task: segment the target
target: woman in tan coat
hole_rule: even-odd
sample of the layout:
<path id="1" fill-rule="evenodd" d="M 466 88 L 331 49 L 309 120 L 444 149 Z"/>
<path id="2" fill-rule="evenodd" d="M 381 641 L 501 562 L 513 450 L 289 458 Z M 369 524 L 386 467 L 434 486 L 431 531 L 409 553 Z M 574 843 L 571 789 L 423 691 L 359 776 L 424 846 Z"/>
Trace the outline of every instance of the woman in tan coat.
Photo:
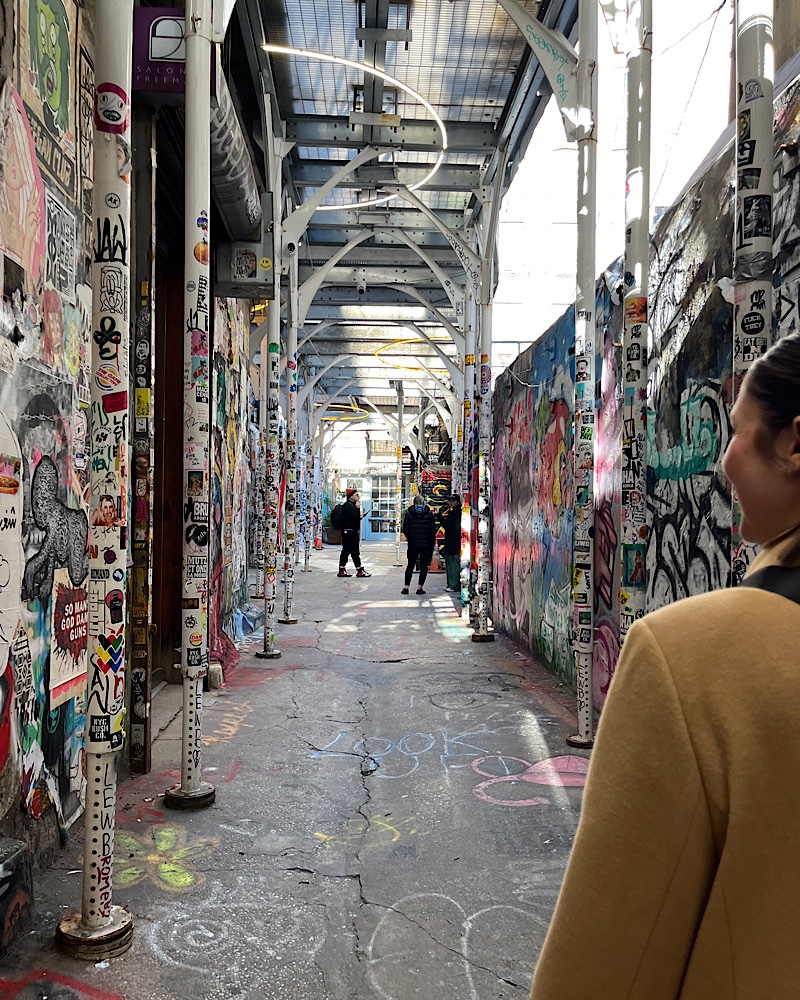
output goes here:
<path id="1" fill-rule="evenodd" d="M 734 434 L 724 458 L 724 469 L 737 492 L 743 511 L 742 536 L 762 546 L 741 587 L 685 599 L 645 617 L 630 629 L 600 723 L 576 838 L 556 910 L 534 976 L 531 1000 L 792 1000 L 800 995 L 800 603 L 800 524 L 800 334 L 784 338 L 750 369 L 732 412 Z M 790 598 L 772 591 L 776 579 Z"/>

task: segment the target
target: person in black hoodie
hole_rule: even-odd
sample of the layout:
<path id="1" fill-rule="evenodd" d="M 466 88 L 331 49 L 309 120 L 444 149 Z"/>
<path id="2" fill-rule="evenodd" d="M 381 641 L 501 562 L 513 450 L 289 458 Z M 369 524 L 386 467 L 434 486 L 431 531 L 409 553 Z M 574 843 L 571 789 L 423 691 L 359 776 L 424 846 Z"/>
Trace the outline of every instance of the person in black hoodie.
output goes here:
<path id="1" fill-rule="evenodd" d="M 339 563 L 338 577 L 347 577 L 352 576 L 346 570 L 348 557 L 352 557 L 357 570 L 356 576 L 361 579 L 372 576 L 363 568 L 360 555 L 360 527 L 362 516 L 359 508 L 360 496 L 357 490 L 351 488 L 346 491 L 346 502 L 341 506 L 342 540 L 342 549 L 340 554 Z"/>
<path id="2" fill-rule="evenodd" d="M 402 531 L 408 543 L 407 556 L 407 565 L 405 571 L 405 584 L 400 593 L 408 595 L 410 582 L 418 559 L 420 560 L 420 570 L 416 594 L 421 595 L 426 593 L 423 587 L 426 579 L 434 548 L 437 528 L 433 513 L 426 504 L 421 493 L 416 493 L 414 505 L 407 510 L 403 522 Z"/>
<path id="3" fill-rule="evenodd" d="M 447 580 L 446 590 L 452 592 L 461 592 L 460 582 L 461 530 L 461 497 L 457 494 L 453 494 L 448 500 L 447 505 L 441 508 L 438 513 L 438 520 L 443 526 L 445 535 L 444 546 Z"/>

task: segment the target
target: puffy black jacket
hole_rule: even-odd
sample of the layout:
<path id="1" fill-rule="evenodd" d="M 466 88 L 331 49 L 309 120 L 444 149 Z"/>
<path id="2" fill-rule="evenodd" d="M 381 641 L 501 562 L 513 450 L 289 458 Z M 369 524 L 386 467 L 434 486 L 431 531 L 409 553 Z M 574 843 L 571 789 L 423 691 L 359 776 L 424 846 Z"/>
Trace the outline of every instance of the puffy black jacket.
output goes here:
<path id="1" fill-rule="evenodd" d="M 444 549 L 446 554 L 457 555 L 461 553 L 461 521 L 462 513 L 460 505 L 459 507 L 452 509 L 448 507 L 441 509 L 438 514 L 438 519 L 444 528 L 445 536 L 445 542 Z"/>
<path id="2" fill-rule="evenodd" d="M 411 546 L 422 549 L 433 549 L 435 542 L 437 528 L 433 513 L 427 505 L 420 512 L 413 506 L 408 509 L 404 517 L 402 531 Z"/>
<path id="3" fill-rule="evenodd" d="M 341 521 L 342 529 L 346 529 L 359 530 L 361 518 L 360 512 L 353 502 L 348 500 L 341 506 Z"/>

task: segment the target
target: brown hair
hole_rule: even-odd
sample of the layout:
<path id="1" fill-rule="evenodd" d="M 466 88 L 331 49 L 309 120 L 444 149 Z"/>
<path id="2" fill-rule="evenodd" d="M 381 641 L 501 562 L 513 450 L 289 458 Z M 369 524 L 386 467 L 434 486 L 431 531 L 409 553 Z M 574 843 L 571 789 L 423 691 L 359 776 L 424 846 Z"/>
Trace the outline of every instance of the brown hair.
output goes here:
<path id="1" fill-rule="evenodd" d="M 775 435 L 793 422 L 800 414 L 800 334 L 794 333 L 783 337 L 762 356 L 755 361 L 748 372 L 744 384 L 750 397 L 757 402 L 762 414 L 763 428 L 758 437 L 759 444 L 765 452 L 770 451 Z M 783 565 L 797 565 L 800 561 L 800 536 L 782 555 L 781 561 Z"/>
<path id="2" fill-rule="evenodd" d="M 748 393 L 760 406 L 766 428 L 774 434 L 791 424 L 795 417 L 800 416 L 800 334 L 794 333 L 785 336 L 753 363 L 746 377 L 745 383 Z"/>

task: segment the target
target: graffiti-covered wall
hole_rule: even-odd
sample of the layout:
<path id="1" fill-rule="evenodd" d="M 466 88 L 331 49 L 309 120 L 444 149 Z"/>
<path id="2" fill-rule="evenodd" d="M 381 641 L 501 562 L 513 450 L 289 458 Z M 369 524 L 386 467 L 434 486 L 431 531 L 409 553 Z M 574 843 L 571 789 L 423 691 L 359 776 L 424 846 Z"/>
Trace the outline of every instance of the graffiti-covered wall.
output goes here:
<path id="1" fill-rule="evenodd" d="M 235 608 L 248 599 L 247 580 L 247 506 L 251 470 L 249 350 L 249 327 L 250 303 L 244 300 L 215 299 L 213 367 L 215 402 L 212 417 L 212 448 L 213 456 L 212 497 L 210 658 L 221 660 L 226 667 L 238 658 L 227 633 L 233 631 L 231 620 Z"/>
<path id="2" fill-rule="evenodd" d="M 24 826 L 24 816 L 39 818 L 51 800 L 62 831 L 80 808 L 88 625 L 88 444 L 91 307 L 90 275 L 93 114 L 92 27 L 86 11 L 72 0 L 19 0 L 15 8 L 4 2 L 4 20 L 17 19 L 12 63 L 4 58 L 0 78 L 0 332 L 0 816 L 7 831 Z"/>
<path id="3" fill-rule="evenodd" d="M 684 597 L 726 586 L 747 567 L 731 565 L 731 496 L 720 465 L 730 435 L 731 375 L 733 354 L 732 307 L 724 296 L 732 268 L 734 161 L 731 147 L 661 220 L 651 239 L 650 325 L 653 337 L 647 398 L 648 491 L 647 610 L 653 610 Z M 573 490 L 571 475 L 573 314 L 570 310 L 498 379 L 495 394 L 494 529 L 495 623 L 528 648 L 555 673 L 572 680 L 571 623 L 571 541 Z M 627 369 L 619 350 L 621 318 L 606 288 L 618 296 L 612 269 L 598 285 L 596 344 L 600 399 L 596 456 L 594 700 L 601 706 L 618 658 L 620 617 L 626 613 L 618 566 L 620 478 L 620 400 Z M 800 287 L 800 152 L 800 82 L 796 82 L 776 101 L 774 178 L 775 318 L 779 336 L 797 330 Z M 748 343 L 736 343 L 735 351 L 748 352 Z"/>
<path id="4" fill-rule="evenodd" d="M 572 463 L 574 400 L 574 310 L 570 309 L 497 380 L 495 391 L 495 421 L 493 494 L 495 622 L 535 653 L 553 672 L 570 681 L 575 677 L 571 647 L 573 514 L 575 499 Z M 604 404 L 598 426 L 598 508 L 602 514 L 607 544 L 616 546 L 614 498 L 620 492 L 608 459 L 618 431 L 614 388 L 601 378 Z M 604 281 L 597 288 L 597 373 L 603 371 L 601 358 L 613 359 L 612 321 L 619 327 L 619 308 L 615 313 Z M 606 578 L 614 561 L 609 552 L 605 561 L 597 559 L 602 586 L 595 586 L 596 611 L 602 632 L 614 629 L 613 584 Z"/>

